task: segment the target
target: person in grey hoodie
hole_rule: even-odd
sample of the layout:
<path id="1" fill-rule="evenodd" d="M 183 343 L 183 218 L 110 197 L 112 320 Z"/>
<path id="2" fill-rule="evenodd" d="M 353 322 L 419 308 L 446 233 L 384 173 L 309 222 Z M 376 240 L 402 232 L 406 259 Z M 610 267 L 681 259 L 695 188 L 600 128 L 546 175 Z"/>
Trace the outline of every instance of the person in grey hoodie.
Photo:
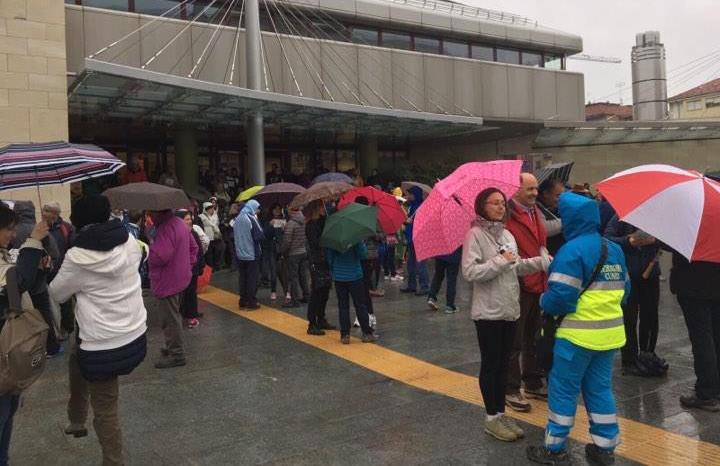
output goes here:
<path id="1" fill-rule="evenodd" d="M 289 218 L 284 229 L 281 251 L 283 257 L 287 260 L 288 268 L 288 280 L 290 285 L 291 295 L 291 301 L 284 304 L 283 307 L 297 307 L 300 302 L 307 303 L 310 293 L 308 282 L 308 265 L 306 245 L 305 220 L 301 211 L 297 210 L 289 210 Z"/>
<path id="2" fill-rule="evenodd" d="M 522 429 L 511 419 L 503 416 L 505 408 L 505 390 L 510 355 L 515 335 L 516 323 L 520 315 L 519 295 L 521 291 L 517 277 L 547 270 L 551 258 L 544 249 L 541 256 L 525 259 L 520 258 L 515 238 L 504 226 L 508 210 L 506 196 L 497 188 L 488 188 L 479 193 L 475 202 L 475 210 L 477 217 L 465 238 L 462 250 L 461 268 L 463 276 L 472 286 L 471 314 L 475 324 L 481 355 L 479 382 L 487 413 L 485 432 L 499 440 L 514 441 L 524 436 Z"/>

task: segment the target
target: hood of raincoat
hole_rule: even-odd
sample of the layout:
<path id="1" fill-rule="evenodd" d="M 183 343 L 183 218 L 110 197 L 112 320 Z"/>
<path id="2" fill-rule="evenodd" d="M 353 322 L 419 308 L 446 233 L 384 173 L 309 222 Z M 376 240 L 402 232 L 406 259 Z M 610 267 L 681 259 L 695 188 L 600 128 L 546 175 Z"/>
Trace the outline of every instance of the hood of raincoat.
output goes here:
<path id="1" fill-rule="evenodd" d="M 260 206 L 259 202 L 253 199 L 250 199 L 243 207 L 241 213 L 249 215 L 255 215 L 257 212 Z"/>
<path id="2" fill-rule="evenodd" d="M 564 193 L 560 196 L 559 205 L 559 210 L 560 216 L 563 220 L 562 224 L 562 228 L 565 239 L 569 241 L 584 234 L 598 233 L 600 226 L 600 216 L 598 203 L 594 200 L 574 193 Z"/>

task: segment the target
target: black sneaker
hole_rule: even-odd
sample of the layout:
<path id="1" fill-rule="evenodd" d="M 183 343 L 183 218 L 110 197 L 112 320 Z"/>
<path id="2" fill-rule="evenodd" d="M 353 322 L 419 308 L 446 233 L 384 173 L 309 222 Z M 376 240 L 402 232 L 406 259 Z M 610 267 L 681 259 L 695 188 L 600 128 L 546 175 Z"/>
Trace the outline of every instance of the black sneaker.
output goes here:
<path id="1" fill-rule="evenodd" d="M 699 398 L 697 395 L 693 394 L 691 395 L 681 396 L 679 400 L 681 405 L 685 408 L 690 409 L 698 409 L 707 411 L 712 412 L 716 412 L 720 411 L 720 402 L 716 399 L 707 399 Z"/>
<path id="2" fill-rule="evenodd" d="M 244 308 L 244 310 L 250 311 L 255 310 L 257 310 L 261 308 L 261 305 L 256 303 L 256 304 L 249 305 Z"/>
<path id="3" fill-rule="evenodd" d="M 323 319 L 321 319 L 317 327 L 323 330 L 336 330 L 336 327 L 328 322 L 327 320 Z"/>
<path id="4" fill-rule="evenodd" d="M 309 326 L 307 330 L 307 334 L 312 335 L 320 336 L 325 335 L 325 332 L 321 329 L 317 327 L 313 326 Z"/>
<path id="5" fill-rule="evenodd" d="M 362 337 L 361 339 L 362 343 L 376 343 L 378 340 L 378 336 L 372 333 L 363 333 Z"/>
<path id="6" fill-rule="evenodd" d="M 526 450 L 527 458 L 532 462 L 546 465 L 557 466 L 569 466 L 572 464 L 567 451 L 553 452 L 542 446 L 529 446 Z"/>
<path id="7" fill-rule="evenodd" d="M 604 466 L 608 466 L 613 465 L 615 461 L 615 457 L 613 452 L 603 449 L 592 443 L 588 443 L 590 444 L 586 444 L 585 451 L 587 460 L 591 465 Z"/>
<path id="8" fill-rule="evenodd" d="M 88 432 L 87 428 L 83 425 L 79 424 L 71 424 L 64 429 L 64 433 L 67 435 L 71 435 L 75 438 L 81 438 L 87 436 Z"/>

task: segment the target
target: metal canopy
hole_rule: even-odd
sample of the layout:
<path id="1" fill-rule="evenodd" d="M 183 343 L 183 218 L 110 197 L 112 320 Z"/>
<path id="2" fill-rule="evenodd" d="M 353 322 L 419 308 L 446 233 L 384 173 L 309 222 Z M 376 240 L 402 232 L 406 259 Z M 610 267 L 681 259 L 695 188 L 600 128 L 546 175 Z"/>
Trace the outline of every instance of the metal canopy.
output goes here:
<path id="1" fill-rule="evenodd" d="M 540 148 L 640 143 L 683 141 L 711 139 L 720 139 L 720 126 L 717 122 L 703 121 L 670 120 L 664 121 L 597 122 L 582 122 L 546 123 L 545 128 L 541 130 L 533 144 L 533 148 Z"/>
<path id="2" fill-rule="evenodd" d="M 482 118 L 363 106 L 247 89 L 229 85 L 203 81 L 85 58 L 84 68 L 70 88 L 69 95 L 70 114 L 92 119 L 111 119 L 204 125 L 244 126 L 247 115 L 260 109 L 267 125 L 288 129 L 335 130 L 341 132 L 356 132 L 364 135 L 406 137 L 417 139 L 451 136 L 484 130 Z"/>

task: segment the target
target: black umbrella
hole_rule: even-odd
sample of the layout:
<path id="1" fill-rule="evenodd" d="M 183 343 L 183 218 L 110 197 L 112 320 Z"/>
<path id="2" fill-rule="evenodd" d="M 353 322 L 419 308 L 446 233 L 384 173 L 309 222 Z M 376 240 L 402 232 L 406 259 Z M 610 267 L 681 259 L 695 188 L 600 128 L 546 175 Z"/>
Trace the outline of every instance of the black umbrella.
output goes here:
<path id="1" fill-rule="evenodd" d="M 134 183 L 108 189 L 103 193 L 109 200 L 112 208 L 130 210 L 142 210 L 159 211 L 180 208 L 186 208 L 192 204 L 186 195 L 182 190 L 158 184 L 146 182 Z"/>
<path id="2" fill-rule="evenodd" d="M 551 164 L 537 170 L 535 174 L 539 184 L 550 179 L 560 179 L 564 184 L 568 182 L 574 162 L 560 162 Z"/>

